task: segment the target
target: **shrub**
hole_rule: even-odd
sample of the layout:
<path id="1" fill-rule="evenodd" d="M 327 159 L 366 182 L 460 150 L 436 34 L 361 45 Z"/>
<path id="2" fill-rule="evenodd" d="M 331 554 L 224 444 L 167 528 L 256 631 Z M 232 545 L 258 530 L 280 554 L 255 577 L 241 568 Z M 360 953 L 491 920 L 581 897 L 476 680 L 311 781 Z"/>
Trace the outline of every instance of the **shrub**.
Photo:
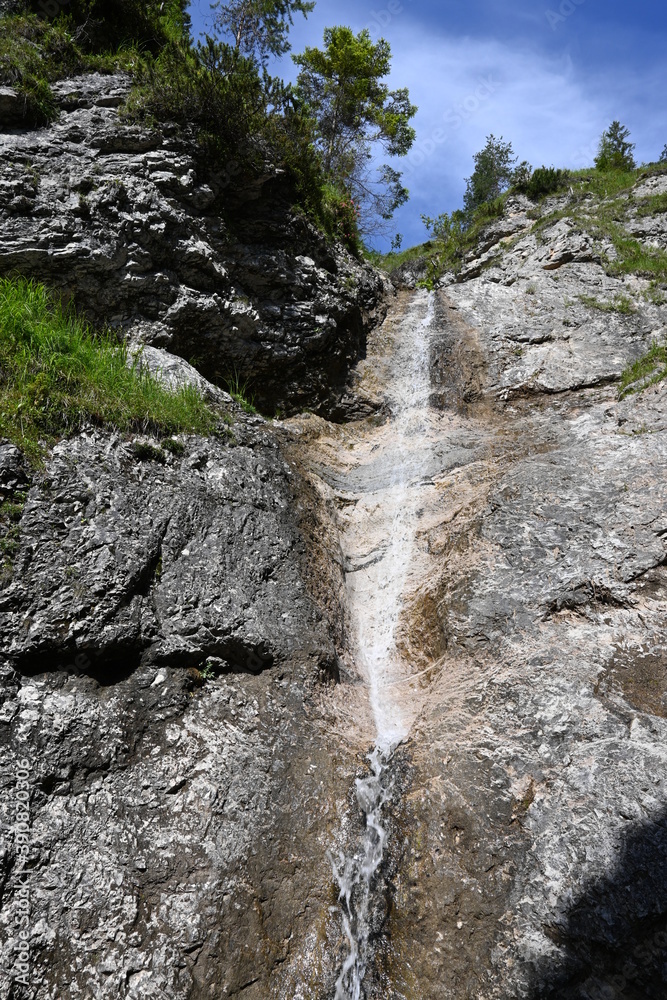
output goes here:
<path id="1" fill-rule="evenodd" d="M 531 200 L 536 201 L 550 194 L 554 193 L 567 187 L 570 181 L 570 173 L 566 170 L 542 166 L 534 171 L 528 176 L 523 176 L 515 180 L 513 188 L 527 195 Z"/>
<path id="2" fill-rule="evenodd" d="M 325 178 L 321 159 L 314 145 L 314 122 L 302 107 L 293 108 L 285 99 L 283 113 L 270 115 L 263 126 L 263 132 L 269 147 L 275 151 L 277 157 L 284 165 L 293 180 L 296 195 L 301 204 L 320 222 L 327 231 L 331 232 L 331 218 L 325 218 L 324 205 Z"/>
<path id="3" fill-rule="evenodd" d="M 24 103 L 24 116 L 26 124 L 39 126 L 48 123 L 55 115 L 55 106 L 49 83 L 56 78 L 81 71 L 85 63 L 82 53 L 69 34 L 62 25 L 52 26 L 32 15 L 18 15 L 3 19 L 0 35 L 0 83 L 13 87 L 22 95 Z"/>
<path id="4" fill-rule="evenodd" d="M 328 233 L 338 239 L 353 253 L 360 254 L 361 250 L 361 244 L 358 224 L 359 214 L 359 209 L 349 193 L 333 184 L 328 183 L 323 187 L 322 202 L 322 212 L 324 224 Z"/>
<path id="5" fill-rule="evenodd" d="M 181 37 L 189 33 L 190 23 L 185 0 L 117 0 L 30 0 L 28 5 L 34 14 L 44 19 L 64 21 L 83 51 L 94 54 L 112 51 L 130 45 L 136 45 L 139 49 L 156 54 L 175 35 Z"/>
<path id="6" fill-rule="evenodd" d="M 622 374 L 618 392 L 620 398 L 639 391 L 667 378 L 667 346 L 654 342 L 647 353 L 626 368 Z"/>
<path id="7" fill-rule="evenodd" d="M 62 435 L 77 430 L 86 421 L 112 425 L 122 430 L 134 429 L 169 435 L 185 431 L 205 433 L 214 430 L 214 416 L 197 391 L 188 387 L 175 392 L 166 389 L 136 363 L 128 366 L 127 348 L 109 331 L 95 334 L 87 324 L 68 310 L 41 285 L 21 279 L 0 279 L 0 434 L 15 442 L 34 460 L 38 460 L 43 446 Z"/>
<path id="8" fill-rule="evenodd" d="M 525 192 L 530 181 L 533 172 L 530 164 L 526 161 L 522 161 L 514 170 L 512 176 L 512 188 L 521 192 Z"/>
<path id="9" fill-rule="evenodd" d="M 207 38 L 206 43 L 192 48 L 179 43 L 171 43 L 154 59 L 148 58 L 139 70 L 135 88 L 128 104 L 128 117 L 148 122 L 175 123 L 192 136 L 210 156 L 218 158 L 237 153 L 251 134 L 257 133 L 266 117 L 266 92 L 257 65 L 230 46 Z"/>

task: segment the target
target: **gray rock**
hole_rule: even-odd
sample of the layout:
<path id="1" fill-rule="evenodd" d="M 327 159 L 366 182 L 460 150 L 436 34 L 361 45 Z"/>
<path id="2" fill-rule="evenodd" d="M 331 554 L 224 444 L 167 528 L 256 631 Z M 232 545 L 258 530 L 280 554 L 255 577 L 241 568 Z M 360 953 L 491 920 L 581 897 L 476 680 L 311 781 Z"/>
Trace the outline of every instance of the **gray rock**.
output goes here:
<path id="1" fill-rule="evenodd" d="M 30 485 L 15 447 L 0 444 L 0 483 L 8 495 L 30 487 L 14 547 L 13 574 L 0 585 L 0 736 L 0 996 L 20 996 L 16 956 L 26 880 L 30 890 L 31 996 L 177 999 L 243 995 L 246 999 L 331 997 L 347 950 L 332 875 L 331 857 L 358 851 L 365 825 L 355 797 L 355 779 L 367 773 L 366 697 L 350 647 L 342 534 L 352 523 L 368 541 L 354 517 L 362 500 L 372 509 L 385 468 L 375 434 L 392 428 L 383 379 L 409 295 L 403 294 L 349 380 L 335 373 L 351 365 L 379 300 L 381 282 L 284 210 L 280 175 L 259 178 L 245 200 L 225 187 L 231 229 L 214 216 L 221 190 L 173 139 L 117 124 L 115 82 L 97 104 L 94 86 L 84 80 L 64 85 L 62 119 L 49 133 L 7 137 L 0 196 L 8 249 L 6 258 L 89 303 L 90 315 L 123 324 L 151 370 L 170 385 L 194 384 L 223 405 L 228 397 L 201 382 L 219 358 L 243 360 L 287 407 L 306 397 L 332 416 L 362 418 L 341 428 L 314 415 L 274 424 L 240 415 L 226 437 L 166 442 L 90 429 L 58 444 Z M 430 447 L 428 473 L 416 480 L 417 543 L 398 631 L 401 648 L 415 666 L 416 723 L 390 764 L 386 851 L 372 886 L 372 951 L 364 987 L 368 999 L 665 998 L 666 837 L 667 391 L 664 383 L 618 401 L 619 372 L 665 330 L 667 313 L 641 276 L 610 277 L 600 263 L 609 247 L 567 219 L 533 232 L 522 201 L 488 230 L 462 275 L 434 297 L 430 409 L 419 428 L 417 448 Z M 28 842 L 18 837 L 20 776 L 26 760 L 30 793 Z M 324 363 L 338 325 L 348 338 L 328 372 Z M 665 219 L 657 215 L 645 237 L 658 241 Z M 83 176 L 88 210 L 75 191 Z M 613 310 L 619 294 L 632 311 Z"/>
<path id="2" fill-rule="evenodd" d="M 221 389 L 207 381 L 195 368 L 183 359 L 164 350 L 141 344 L 130 345 L 128 353 L 129 364 L 138 366 L 142 371 L 146 371 L 169 389 L 176 390 L 186 387 L 193 387 L 205 398 L 211 402 L 221 405 L 228 405 L 232 403 L 232 397 Z"/>
<path id="3" fill-rule="evenodd" d="M 236 444 L 188 437 L 182 454 L 133 447 L 133 441 L 94 431 L 59 444 L 32 489 L 24 511 L 13 579 L 0 593 L 2 648 L 0 700 L 0 823 L 3 828 L 0 991 L 4 997 L 19 972 L 15 960 L 23 867 L 18 841 L 3 834 L 14 826 L 17 765 L 28 758 L 31 788 L 29 861 L 40 859 L 30 876 L 31 984 L 35 996 L 70 995 L 75 982 L 83 996 L 183 997 L 213 990 L 259 998 L 274 994 L 315 920 L 341 934 L 328 911 L 330 869 L 326 859 L 333 802 L 341 809 L 354 780 L 355 759 L 335 749 L 321 723 L 321 702 L 338 668 L 331 630 L 313 598 L 299 521 L 309 500 L 294 493 L 291 474 L 263 423 L 238 421 L 234 428 Z M 336 948 L 322 960 L 334 981 Z"/>
<path id="4" fill-rule="evenodd" d="M 0 497 L 5 498 L 11 496 L 16 492 L 25 489 L 29 483 L 29 475 L 21 451 L 14 445 L 6 441 L 0 441 Z"/>

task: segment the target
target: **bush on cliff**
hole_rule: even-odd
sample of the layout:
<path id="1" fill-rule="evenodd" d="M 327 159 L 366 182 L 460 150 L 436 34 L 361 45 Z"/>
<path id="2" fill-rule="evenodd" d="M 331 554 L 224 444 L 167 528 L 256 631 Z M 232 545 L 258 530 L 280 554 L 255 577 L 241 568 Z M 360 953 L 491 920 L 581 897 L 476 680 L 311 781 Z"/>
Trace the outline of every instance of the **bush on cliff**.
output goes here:
<path id="1" fill-rule="evenodd" d="M 174 123 L 197 140 L 206 152 L 217 157 L 236 155 L 251 134 L 258 134 L 266 117 L 270 86 L 260 75 L 257 65 L 230 46 L 207 37 L 206 43 L 194 47 L 181 43 L 168 43 L 156 58 L 146 57 L 135 73 L 136 84 L 129 99 L 127 112 L 131 118 L 150 124 Z"/>
<path id="2" fill-rule="evenodd" d="M 29 12 L 46 22 L 52 22 L 68 30 L 83 52 L 96 54 L 109 52 L 134 44 L 141 50 L 156 54 L 170 40 L 176 36 L 187 37 L 190 27 L 190 19 L 187 11 L 189 0 L 101 0 L 27 0 L 23 7 Z"/>
<path id="3" fill-rule="evenodd" d="M 12 85 L 24 96 L 24 125 L 41 127 L 56 117 L 58 111 L 50 86 L 51 81 L 92 70 L 103 72 L 126 70 L 133 77 L 133 86 L 123 113 L 127 119 L 158 128 L 171 123 L 200 150 L 202 165 L 216 177 L 242 187 L 252 175 L 264 171 L 267 161 L 280 166 L 292 187 L 294 200 L 330 235 L 341 239 L 355 252 L 360 246 L 357 219 L 344 218 L 347 193 L 332 201 L 317 143 L 316 124 L 310 108 L 297 100 L 292 87 L 269 75 L 259 59 L 245 55 L 242 47 L 210 39 L 194 45 L 190 37 L 185 0 L 150 1 L 142 5 L 135 0 L 70 0 L 64 5 L 58 0 L 22 3 L 22 12 L 3 17 L 0 38 L 0 83 Z M 57 6 L 63 13 L 53 18 Z"/>
<path id="4" fill-rule="evenodd" d="M 44 125 L 55 116 L 55 105 L 49 84 L 53 80 L 66 75 L 81 72 L 87 64 L 87 60 L 63 24 L 52 25 L 32 15 L 19 15 L 3 19 L 0 34 L 0 83 L 14 88 L 23 97 L 23 112 L 26 125 Z"/>
<path id="5" fill-rule="evenodd" d="M 516 178 L 512 189 L 524 194 L 533 201 L 537 201 L 551 194 L 567 188 L 570 182 L 570 174 L 568 170 L 542 166 L 533 171 L 527 170 L 524 175 Z"/>
<path id="6" fill-rule="evenodd" d="M 33 461 L 39 459 L 43 444 L 80 428 L 86 422 L 110 425 L 122 430 L 134 429 L 162 434 L 185 432 L 211 433 L 215 425 L 214 416 L 198 392 L 191 388 L 170 391 L 137 365 L 128 365 L 127 348 L 109 331 L 96 333 L 41 285 L 22 279 L 0 279 L 0 434 L 20 446 Z"/>

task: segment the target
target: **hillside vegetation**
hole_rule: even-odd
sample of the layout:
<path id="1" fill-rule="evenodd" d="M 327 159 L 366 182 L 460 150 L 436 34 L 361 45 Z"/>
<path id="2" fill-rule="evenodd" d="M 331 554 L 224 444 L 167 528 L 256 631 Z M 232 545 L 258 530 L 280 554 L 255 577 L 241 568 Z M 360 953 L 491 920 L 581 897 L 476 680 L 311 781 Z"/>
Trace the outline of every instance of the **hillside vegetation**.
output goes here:
<path id="1" fill-rule="evenodd" d="M 20 279 L 0 279 L 0 435 L 16 443 L 33 462 L 39 462 L 44 448 L 60 436 L 80 429 L 87 422 L 109 425 L 121 430 L 149 431 L 163 436 L 183 432 L 212 433 L 216 426 L 216 418 L 199 393 L 190 386 L 171 392 L 140 366 L 140 359 L 129 365 L 127 347 L 110 331 L 95 332 L 71 311 L 67 311 L 42 285 Z"/>
<path id="2" fill-rule="evenodd" d="M 637 166 L 633 155 L 634 145 L 629 142 L 629 131 L 616 121 L 602 134 L 594 167 L 576 171 L 544 166 L 534 171 L 526 161 L 516 166 L 511 144 L 489 135 L 485 148 L 475 156 L 475 170 L 467 182 L 464 208 L 432 218 L 422 217 L 431 238 L 425 243 L 398 253 L 372 255 L 373 263 L 390 273 L 407 269 L 419 274 L 417 284 L 432 289 L 448 275 L 450 280 L 465 280 L 471 262 L 482 257 L 481 269 L 493 266 L 504 250 L 511 250 L 525 234 L 525 230 L 513 236 L 511 227 L 502 222 L 513 212 L 526 211 L 532 232 L 540 242 L 559 220 L 568 220 L 573 232 L 585 233 L 591 238 L 606 275 L 613 277 L 635 276 L 646 280 L 645 298 L 656 306 L 667 302 L 667 249 L 659 241 L 637 238 L 635 220 L 649 220 L 667 213 L 667 193 L 641 191 L 642 182 L 667 174 L 667 163 L 664 156 L 658 162 Z M 645 356 L 632 363 L 622 376 L 618 392 L 625 395 L 667 377 L 664 344 L 655 342 Z M 601 302 L 590 296 L 579 296 L 585 305 L 598 311 L 631 314 L 634 310 L 633 302 L 621 291 L 610 301 Z M 485 260 L 483 255 L 490 246 L 495 247 Z"/>

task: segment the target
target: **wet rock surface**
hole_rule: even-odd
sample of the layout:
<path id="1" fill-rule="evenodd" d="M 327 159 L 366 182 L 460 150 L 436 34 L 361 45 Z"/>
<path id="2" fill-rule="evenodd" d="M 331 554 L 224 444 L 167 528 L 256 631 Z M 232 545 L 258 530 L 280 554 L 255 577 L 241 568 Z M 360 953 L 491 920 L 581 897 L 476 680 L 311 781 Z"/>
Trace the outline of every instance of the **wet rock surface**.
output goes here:
<path id="1" fill-rule="evenodd" d="M 0 272 L 19 272 L 46 282 L 73 300 L 96 323 L 121 327 L 132 340 L 165 349 L 190 361 L 210 381 L 225 389 L 231 380 L 245 387 L 262 409 L 286 413 L 306 407 L 337 419 L 345 418 L 350 369 L 364 353 L 367 332 L 385 310 L 385 286 L 379 274 L 324 237 L 292 205 L 294 195 L 283 172 L 269 165 L 262 177 L 249 177 L 236 161 L 215 175 L 199 165 L 192 149 L 173 132 L 151 132 L 118 118 L 130 84 L 124 75 L 90 74 L 56 83 L 53 91 L 61 109 L 59 119 L 48 129 L 0 133 L 0 222 L 3 231 Z"/>
<path id="2" fill-rule="evenodd" d="M 664 865 L 667 761 L 665 756 L 667 548 L 667 392 L 664 383 L 619 402 L 613 383 L 621 369 L 664 331 L 664 308 L 645 302 L 638 279 L 611 280 L 595 262 L 562 264 L 558 284 L 529 254 L 519 268 L 534 285 L 528 296 L 519 278 L 506 286 L 492 273 L 447 289 L 436 346 L 435 371 L 447 372 L 449 354 L 462 378 L 442 377 L 438 405 L 453 407 L 477 435 L 477 452 L 442 482 L 441 525 L 424 530 L 424 545 L 433 558 L 426 582 L 406 613 L 405 631 L 419 634 L 434 602 L 447 647 L 441 675 L 424 694 L 424 711 L 396 764 L 412 768 L 411 790 L 396 807 L 397 896 L 372 996 L 614 998 L 662 997 L 667 990 L 667 884 Z M 630 315 L 600 314 L 574 298 L 586 286 L 610 298 L 621 290 L 634 297 Z M 465 360 L 480 358 L 484 385 L 469 379 Z M 567 334 L 554 323 L 559 314 L 569 318 Z M 506 270 L 514 278 L 515 256 L 507 254 Z M 520 343 L 521 361 L 512 359 Z"/>

